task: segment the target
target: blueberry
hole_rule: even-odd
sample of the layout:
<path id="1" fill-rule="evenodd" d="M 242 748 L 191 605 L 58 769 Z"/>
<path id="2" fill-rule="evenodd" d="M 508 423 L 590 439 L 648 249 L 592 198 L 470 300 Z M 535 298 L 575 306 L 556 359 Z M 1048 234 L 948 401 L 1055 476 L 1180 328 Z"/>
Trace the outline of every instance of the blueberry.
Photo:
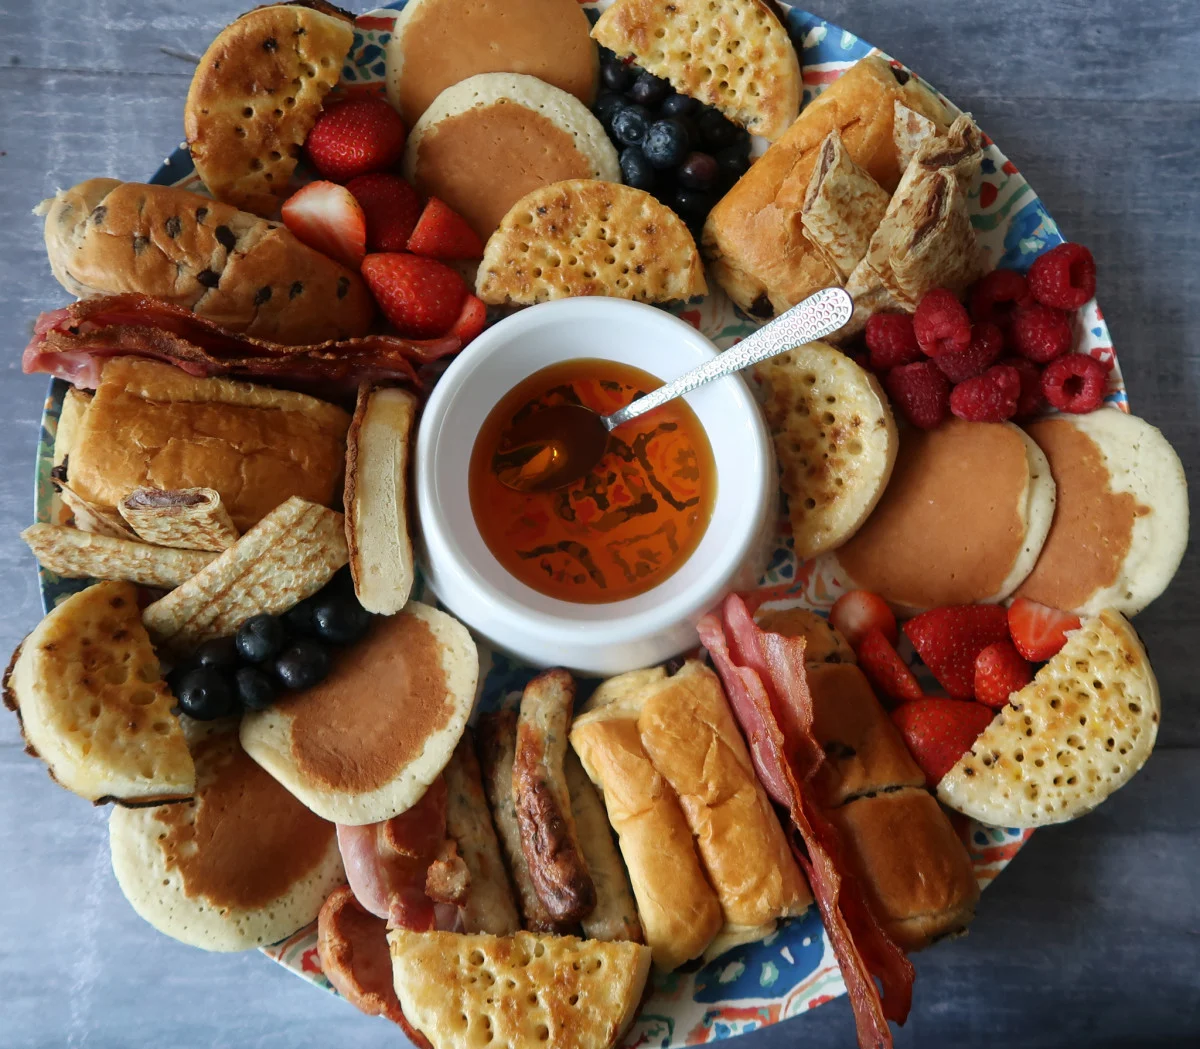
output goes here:
<path id="1" fill-rule="evenodd" d="M 255 664 L 264 662 L 272 658 L 281 650 L 287 639 L 287 634 L 281 621 L 273 615 L 259 614 L 243 622 L 235 634 L 235 642 L 238 653 L 244 661 Z"/>
<path id="2" fill-rule="evenodd" d="M 689 223 L 703 220 L 716 202 L 716 198 L 714 194 L 688 189 L 681 189 L 676 192 L 673 203 L 674 210 Z"/>
<path id="3" fill-rule="evenodd" d="M 203 643 L 195 650 L 190 661 L 190 667 L 194 668 L 203 667 L 210 667 L 220 670 L 233 669 L 239 664 L 240 659 L 233 637 L 226 637 L 209 640 Z"/>
<path id="4" fill-rule="evenodd" d="M 307 640 L 297 640 L 276 658 L 273 665 L 274 676 L 283 688 L 294 691 L 304 690 L 313 687 L 326 677 L 330 668 L 330 659 L 327 649 L 319 642 Z"/>
<path id="5" fill-rule="evenodd" d="M 590 8 L 585 8 L 584 12 L 591 25 L 595 25 L 598 20 L 600 13 L 598 9 Z"/>
<path id="6" fill-rule="evenodd" d="M 601 91 L 598 95 L 595 103 L 592 108 L 594 114 L 601 123 L 607 130 L 611 130 L 611 120 L 616 111 L 625 104 L 621 95 L 612 91 Z"/>
<path id="7" fill-rule="evenodd" d="M 660 115 L 665 117 L 670 116 L 682 118 L 690 117 L 696 114 L 699 108 L 698 100 L 684 94 L 676 93 L 666 98 L 661 104 L 659 109 Z"/>
<path id="8" fill-rule="evenodd" d="M 682 187 L 693 190 L 709 190 L 714 187 L 720 173 L 717 160 L 709 154 L 701 152 L 692 152 L 678 169 L 678 180 Z"/>
<path id="9" fill-rule="evenodd" d="M 235 696 L 227 677 L 214 667 L 199 667 L 181 675 L 176 692 L 179 708 L 187 715 L 198 720 L 213 720 L 233 714 L 235 707 Z"/>
<path id="10" fill-rule="evenodd" d="M 319 639 L 334 644 L 348 644 L 358 640 L 364 635 L 371 622 L 371 616 L 352 595 L 334 594 L 328 596 L 321 594 L 313 605 L 313 625 Z"/>
<path id="11" fill-rule="evenodd" d="M 613 91 L 621 93 L 628 91 L 634 82 L 635 74 L 633 70 L 614 55 L 612 59 L 602 64 L 601 73 L 601 79 L 603 86 Z"/>
<path id="12" fill-rule="evenodd" d="M 730 185 L 742 176 L 750 166 L 748 153 L 739 145 L 735 144 L 719 151 L 715 156 L 721 179 Z"/>
<path id="13" fill-rule="evenodd" d="M 278 689 L 272 678 L 264 671 L 256 667 L 242 667 L 235 672 L 234 681 L 236 695 L 242 706 L 251 710 L 262 710 L 268 708 L 276 699 Z"/>
<path id="14" fill-rule="evenodd" d="M 635 102 L 653 108 L 661 104 L 672 91 L 669 82 L 642 69 L 638 74 L 632 86 L 628 91 L 629 97 Z"/>
<path id="15" fill-rule="evenodd" d="M 714 152 L 727 146 L 734 144 L 738 137 L 738 128 L 716 109 L 708 109 L 698 117 L 698 129 L 701 141 L 705 148 Z"/>
<path id="16" fill-rule="evenodd" d="M 612 117 L 612 134 L 621 145 L 627 146 L 640 145 L 644 139 L 650 124 L 649 114 L 645 107 L 633 103 L 616 111 Z"/>
<path id="17" fill-rule="evenodd" d="M 678 166 L 687 155 L 690 145 L 688 132 L 682 121 L 674 118 L 669 118 L 651 123 L 643 143 L 643 150 L 647 159 L 656 169 L 666 169 Z"/>
<path id="18" fill-rule="evenodd" d="M 315 636 L 316 631 L 313 621 L 313 613 L 316 597 L 310 597 L 298 603 L 282 615 L 282 620 L 289 634 L 295 637 L 308 637 Z"/>
<path id="19" fill-rule="evenodd" d="M 620 165 L 624 182 L 631 187 L 647 191 L 652 191 L 655 184 L 655 171 L 640 148 L 636 146 L 624 148 L 620 155 Z"/>

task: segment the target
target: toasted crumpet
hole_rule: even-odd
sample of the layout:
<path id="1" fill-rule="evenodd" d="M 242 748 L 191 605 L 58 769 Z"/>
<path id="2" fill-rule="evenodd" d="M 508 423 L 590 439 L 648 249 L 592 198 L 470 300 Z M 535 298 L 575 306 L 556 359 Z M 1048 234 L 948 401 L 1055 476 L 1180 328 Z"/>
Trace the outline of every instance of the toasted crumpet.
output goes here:
<path id="1" fill-rule="evenodd" d="M 876 379 L 844 354 L 824 342 L 812 342 L 757 365 L 754 375 L 766 385 L 765 415 L 772 432 L 784 490 L 787 495 L 797 558 L 805 559 L 835 548 L 852 536 L 874 508 L 889 481 L 898 446 L 897 429 L 886 397 Z"/>
<path id="2" fill-rule="evenodd" d="M 614 183 L 592 180 L 566 180 L 536 190 L 516 202 L 488 241 L 477 278 L 477 294 L 486 303 L 527 305 L 567 297 L 598 295 L 653 302 L 687 299 L 707 293 L 702 264 L 693 238 L 677 215 L 644 191 Z"/>
<path id="3" fill-rule="evenodd" d="M 1114 609 L 1106 609 L 1069 634 L 1066 646 L 1039 671 L 1032 682 L 1010 697 L 1010 702 L 938 785 L 938 796 L 947 806 L 990 825 L 1023 828 L 1068 821 L 1088 812 L 1131 779 L 1147 760 L 1154 746 L 1160 715 L 1159 687 L 1144 648 L 1129 622 Z"/>
<path id="4" fill-rule="evenodd" d="M 747 129 L 772 141 L 780 137 L 798 115 L 802 91 L 800 61 L 784 27 L 763 0 L 674 0 L 670 4 L 655 0 L 617 0 L 601 17 L 593 29 L 593 38 L 622 56 L 632 55 L 640 66 L 670 81 L 677 90 L 714 106 Z"/>

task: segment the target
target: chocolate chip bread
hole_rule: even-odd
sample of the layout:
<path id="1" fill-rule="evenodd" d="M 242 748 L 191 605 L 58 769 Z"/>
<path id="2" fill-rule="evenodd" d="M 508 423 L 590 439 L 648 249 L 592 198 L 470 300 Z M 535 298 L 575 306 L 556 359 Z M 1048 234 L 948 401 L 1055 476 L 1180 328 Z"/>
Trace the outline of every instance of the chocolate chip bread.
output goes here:
<path id="1" fill-rule="evenodd" d="M 85 181 L 42 203 L 37 212 L 46 214 L 45 239 L 52 272 L 65 289 L 80 298 L 129 292 L 152 296 L 182 306 L 231 330 L 286 344 L 300 344 L 365 335 L 375 314 L 372 299 L 359 275 L 303 244 L 281 225 L 184 190 L 99 178 Z"/>

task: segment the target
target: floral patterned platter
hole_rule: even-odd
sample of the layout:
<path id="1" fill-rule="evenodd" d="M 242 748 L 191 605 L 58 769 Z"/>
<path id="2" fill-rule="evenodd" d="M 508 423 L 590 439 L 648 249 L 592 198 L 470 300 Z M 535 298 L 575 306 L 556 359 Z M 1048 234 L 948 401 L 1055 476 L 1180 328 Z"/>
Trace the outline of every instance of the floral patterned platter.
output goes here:
<path id="1" fill-rule="evenodd" d="M 653 988 L 626 1039 L 626 1046 L 680 1047 L 731 1038 L 800 1014 L 845 992 L 836 961 L 814 906 L 760 943 L 740 947 L 703 966 L 695 962 L 669 975 L 655 974 Z M 1025 270 L 1037 256 L 1063 240 L 1054 221 L 1025 179 L 987 136 L 982 181 L 969 200 L 973 225 L 991 264 Z M 797 563 L 785 514 L 780 515 L 777 545 L 758 589 L 744 596 L 752 607 L 801 605 L 825 612 L 844 589 L 829 556 Z M 878 50 L 851 33 L 797 8 L 786 8 L 786 26 L 801 59 L 806 104 L 855 61 Z M 384 51 L 400 3 L 358 17 L 354 44 L 343 70 L 342 89 L 348 92 L 383 91 Z M 984 888 L 1011 861 L 1031 832 L 988 827 L 958 818 L 956 825 L 971 855 L 979 882 Z M 754 330 L 758 323 L 736 309 L 717 288 L 707 297 L 674 310 L 724 349 Z M 36 512 L 38 521 L 61 521 L 65 513 L 50 484 L 53 444 L 66 383 L 54 379 L 46 397 L 36 468 Z M 317 986 L 332 991 L 317 958 L 315 926 L 308 926 L 282 942 L 262 949 L 268 956 Z M 494 708 L 532 676 L 533 669 L 482 648 L 482 708 Z M 1078 348 L 1100 359 L 1116 361 L 1103 317 L 1094 300 L 1079 313 Z M 182 147 L 164 162 L 152 181 L 203 190 Z M 84 584 L 41 571 L 40 584 L 46 610 Z M 1106 402 L 1128 411 L 1119 367 L 1112 368 Z M 583 4 L 601 10 L 612 0 Z M 754 151 L 761 153 L 767 144 L 759 140 Z"/>

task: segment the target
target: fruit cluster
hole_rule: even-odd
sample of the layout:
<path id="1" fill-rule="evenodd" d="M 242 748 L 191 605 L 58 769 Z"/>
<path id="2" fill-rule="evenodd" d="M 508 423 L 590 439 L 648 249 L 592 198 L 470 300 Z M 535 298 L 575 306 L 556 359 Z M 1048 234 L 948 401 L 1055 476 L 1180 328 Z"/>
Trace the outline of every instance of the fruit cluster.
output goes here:
<path id="1" fill-rule="evenodd" d="M 454 336 L 465 345 L 483 330 L 487 310 L 447 261 L 480 258 L 484 245 L 466 221 L 441 200 L 432 197 L 424 202 L 410 184 L 393 172 L 403 154 L 407 133 L 401 117 L 379 96 L 355 96 L 326 107 L 305 142 L 305 157 L 321 178 L 303 187 L 282 205 L 282 218 L 287 228 L 304 243 L 362 273 L 383 313 L 401 336 L 418 339 Z"/>
<path id="2" fill-rule="evenodd" d="M 207 641 L 168 674 L 167 681 L 176 697 L 181 712 L 199 720 L 211 720 L 238 713 L 240 709 L 261 710 L 270 706 L 282 691 L 299 691 L 313 687 L 326 677 L 331 665 L 330 646 L 348 645 L 362 638 L 373 618 L 357 601 L 348 570 L 342 569 L 325 588 L 280 616 L 260 614 L 243 621 L 234 636 Z"/>
<path id="3" fill-rule="evenodd" d="M 881 596 L 865 591 L 852 591 L 839 598 L 830 612 L 830 622 L 854 648 L 860 666 L 885 705 L 894 706 L 891 716 L 931 785 L 936 784 L 971 746 L 999 709 L 1034 677 L 1033 664 L 1051 659 L 1065 644 L 1067 632 L 1080 627 L 1080 618 L 1020 597 L 1007 609 L 999 605 L 950 606 L 932 609 L 905 622 L 903 632 L 926 667 L 950 698 L 929 696 L 896 649 L 899 631 L 894 614 Z"/>
<path id="4" fill-rule="evenodd" d="M 1095 264 L 1090 252 L 1080 244 L 1064 243 L 1039 256 L 1026 275 L 1002 269 L 987 274 L 970 289 L 965 305 L 947 288 L 934 288 L 921 299 L 914 314 L 883 313 L 870 317 L 865 331 L 869 368 L 881 374 L 892 401 L 913 425 L 927 429 L 936 428 L 949 414 L 971 421 L 996 422 L 1035 415 L 1046 406 L 1079 415 L 1101 407 L 1111 364 L 1071 350 L 1074 340 L 1071 313 L 1095 296 Z"/>
<path id="5" fill-rule="evenodd" d="M 602 88 L 592 109 L 619 151 L 623 181 L 628 185 L 651 193 L 682 217 L 696 239 L 712 206 L 750 166 L 750 134 L 731 122 L 719 111 L 672 89 L 669 82 L 625 61 L 606 48 L 600 48 Z"/>

